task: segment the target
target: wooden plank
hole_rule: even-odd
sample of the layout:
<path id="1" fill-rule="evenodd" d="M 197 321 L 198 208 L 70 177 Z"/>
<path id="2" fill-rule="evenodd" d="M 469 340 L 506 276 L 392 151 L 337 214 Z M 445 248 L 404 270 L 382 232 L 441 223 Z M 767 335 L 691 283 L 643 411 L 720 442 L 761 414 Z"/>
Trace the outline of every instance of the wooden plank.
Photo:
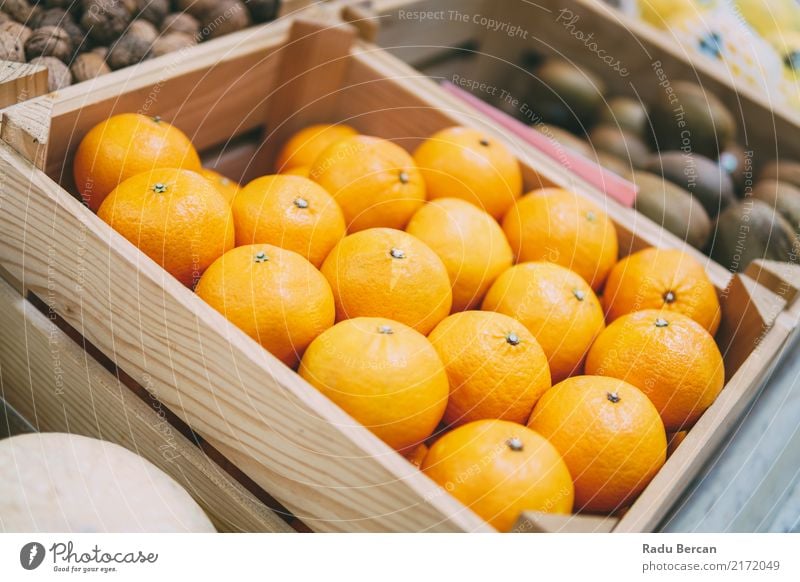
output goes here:
<path id="1" fill-rule="evenodd" d="M 13 62 L 0 60 L 0 109 L 47 93 L 48 87 L 47 69 L 40 65 Z"/>
<path id="2" fill-rule="evenodd" d="M 147 115 L 158 115 L 183 130 L 199 150 L 222 144 L 263 124 L 265 116 L 265 100 L 276 78 L 280 57 L 276 53 L 288 34 L 289 20 L 279 20 L 254 27 L 197 45 L 190 50 L 179 51 L 108 74 L 92 81 L 88 89 L 81 84 L 69 87 L 59 92 L 54 103 L 51 131 L 60 138 L 49 143 L 47 174 L 70 187 L 72 180 L 72 158 L 80 140 L 90 128 L 115 113 L 136 112 Z"/>
<path id="3" fill-rule="evenodd" d="M 347 415 L 172 277 L 12 150 L 0 146 L 0 173 L 6 176 L 4 210 L 0 217 L 0 263 L 67 321 L 220 452 L 303 521 L 316 530 L 379 531 L 488 531 L 492 529 Z"/>
<path id="4" fill-rule="evenodd" d="M 527 511 L 522 514 L 512 530 L 513 533 L 611 533 L 619 521 L 616 517 L 585 515 L 562 515 L 531 511 Z"/>
<path id="5" fill-rule="evenodd" d="M 773 261 L 771 260 L 758 259 L 751 262 L 746 271 L 747 275 L 786 301 L 788 309 L 796 318 L 800 319 L 800 301 L 797 301 L 800 290 L 800 266 L 795 263 Z"/>
<path id="6" fill-rule="evenodd" d="M 275 89 L 269 96 L 266 119 L 266 127 L 261 147 L 255 158 L 253 170 L 260 175 L 272 172 L 275 154 L 288 137 L 300 129 L 312 124 L 324 122 L 331 118 L 336 101 L 349 61 L 349 52 L 356 35 L 356 29 L 349 25 L 331 26 L 317 20 L 299 19 L 293 23 L 290 36 L 285 49 L 281 51 L 280 80 Z"/>
<path id="7" fill-rule="evenodd" d="M 54 99 L 52 93 L 9 107 L 1 112 L 0 125 L 0 139 L 30 161 L 39 169 L 45 169 L 47 151 L 50 133 L 50 124 Z"/>
<path id="8" fill-rule="evenodd" d="M 692 478 L 700 472 L 737 425 L 742 414 L 759 391 L 778 361 L 777 356 L 791 333 L 780 316 L 773 327 L 763 335 L 757 347 L 731 378 L 715 402 L 701 417 L 663 467 L 623 517 L 614 531 L 625 533 L 654 531 L 678 499 Z"/>
<path id="9" fill-rule="evenodd" d="M 35 432 L 35 428 L 9 404 L 2 398 L 3 389 L 2 382 L 2 375 L 3 377 L 2 367 L 0 367 L 0 439 L 22 434 Z"/>
<path id="10" fill-rule="evenodd" d="M 161 409 L 151 407 L 134 394 L 55 325 L 52 319 L 38 310 L 4 282 L 0 280 L 0 367 L 4 399 L 43 432 L 68 432 L 102 439 L 122 445 L 152 462 L 182 485 L 203 508 L 220 531 L 292 532 L 287 523 L 263 504 L 204 454 L 200 449 L 172 427 Z"/>

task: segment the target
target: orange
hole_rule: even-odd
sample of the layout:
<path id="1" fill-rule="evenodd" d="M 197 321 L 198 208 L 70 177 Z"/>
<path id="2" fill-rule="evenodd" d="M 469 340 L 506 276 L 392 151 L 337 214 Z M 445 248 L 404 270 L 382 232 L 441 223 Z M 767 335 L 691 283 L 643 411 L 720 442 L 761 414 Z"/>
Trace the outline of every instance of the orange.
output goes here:
<path id="1" fill-rule="evenodd" d="M 191 287 L 211 263 L 234 246 L 234 232 L 231 210 L 224 198 L 210 182 L 195 172 L 177 169 L 156 169 L 126 179 L 108 195 L 98 210 L 98 216 L 184 284 Z"/>
<path id="2" fill-rule="evenodd" d="M 575 509 L 584 511 L 609 513 L 632 502 L 653 478 L 665 461 L 667 444 L 665 429 L 654 406 L 640 390 L 624 381 L 598 376 L 578 376 L 566 380 L 556 385 L 544 394 L 535 407 L 528 426 L 541 434 L 552 443 L 561 454 L 574 480 L 575 488 Z"/>
<path id="3" fill-rule="evenodd" d="M 667 457 L 669 457 L 673 454 L 688 435 L 688 431 L 680 431 L 668 435 L 668 442 Z"/>
<path id="4" fill-rule="evenodd" d="M 93 127 L 82 139 L 76 151 L 73 168 L 75 183 L 80 194 L 92 210 L 97 211 L 106 196 L 123 181 L 135 175 L 158 168 L 180 168 L 196 171 L 202 170 L 197 152 L 187 136 L 178 129 L 157 117 L 153 118 L 138 114 L 127 113 L 113 116 Z"/>
<path id="5" fill-rule="evenodd" d="M 574 491 L 572 479 L 564 461 L 554 446 L 539 434 L 519 424 L 501 420 L 481 420 L 464 425 L 444 435 L 433 444 L 423 462 L 421 469 L 433 480 L 498 530 L 510 532 L 522 511 L 528 510 L 569 515 L 573 507 Z"/>
<path id="6" fill-rule="evenodd" d="M 196 291 L 199 296 L 287 365 L 293 367 L 312 340 L 334 324 L 335 311 L 332 294 L 327 281 L 308 261 L 295 253 L 265 243 L 238 247 L 226 253 L 211 265 L 198 283 Z"/>
<path id="7" fill-rule="evenodd" d="M 426 243 L 442 260 L 448 270 L 453 290 L 453 311 L 461 311 L 478 307 L 491 283 L 505 270 L 512 265 L 513 259 L 511 250 L 500 227 L 493 218 L 478 208 L 462 200 L 453 198 L 441 198 L 427 204 L 416 212 L 405 230 Z"/>
<path id="8" fill-rule="evenodd" d="M 603 298 L 608 320 L 610 322 L 627 313 L 647 309 L 664 309 L 684 314 L 701 324 L 714 336 L 718 328 L 721 317 L 721 310 L 716 291 L 701 263 L 685 252 L 674 249 L 647 248 L 622 259 L 612 270 L 607 281 Z"/>
<path id="9" fill-rule="evenodd" d="M 598 206 L 570 191 L 554 188 L 548 188 L 531 192 L 519 199 L 506 215 L 502 223 L 504 231 L 518 262 L 539 261 L 549 261 L 566 267 L 578 273 L 596 290 L 600 289 L 617 260 L 618 244 L 616 232 L 613 224 Z"/>
<path id="10" fill-rule="evenodd" d="M 357 135 L 356 130 L 349 126 L 342 124 L 317 124 L 305 128 L 297 132 L 285 143 L 276 160 L 275 168 L 277 172 L 283 173 L 302 166 L 310 167 L 319 155 L 329 146 L 339 140 Z"/>
<path id="11" fill-rule="evenodd" d="M 259 243 L 268 243 L 299 253 L 310 261 L 315 267 L 319 267 L 327 255 L 345 234 L 345 224 L 341 210 L 331 196 L 321 187 L 307 178 L 289 175 L 272 175 L 259 178 L 246 185 L 235 198 L 232 207 L 236 230 L 236 245 Z"/>
<path id="12" fill-rule="evenodd" d="M 425 200 L 425 185 L 422 177 L 408 153 L 396 144 L 380 138 L 359 135 L 338 141 L 324 150 L 309 169 L 309 177 L 317 182 L 333 196 L 342 208 L 349 232 L 355 232 L 375 227 L 404 228 L 415 211 L 421 207 Z"/>
<path id="13" fill-rule="evenodd" d="M 429 199 L 456 197 L 468 201 L 484 210 L 495 218 L 499 220 L 522 193 L 523 186 L 521 170 L 517 159 L 498 139 L 491 137 L 476 129 L 464 127 L 452 127 L 437 132 L 422 143 L 414 153 L 414 160 L 425 180 Z"/>
<path id="14" fill-rule="evenodd" d="M 551 385 L 547 357 L 531 333 L 518 321 L 503 314 L 478 311 L 466 311 L 449 316 L 439 323 L 429 336 L 445 366 L 450 386 L 450 397 L 444 419 L 451 426 L 482 419 L 501 419 L 525 424 L 536 401 Z"/>
<path id="15" fill-rule="evenodd" d="M 421 443 L 416 447 L 405 453 L 404 456 L 411 464 L 418 468 L 421 466 L 422 462 L 427 454 L 429 449 L 425 443 Z"/>
<path id="16" fill-rule="evenodd" d="M 398 451 L 407 451 L 421 444 L 434 430 L 442 417 L 448 398 L 447 377 L 437 353 L 426 337 L 406 325 L 384 318 L 356 318 L 339 323 L 321 335 L 310 345 L 301 362 L 299 374 L 356 420 Z"/>
<path id="17" fill-rule="evenodd" d="M 310 171 L 310 166 L 298 166 L 281 172 L 280 173 L 284 175 L 294 175 L 303 177 L 308 178 Z"/>
<path id="18" fill-rule="evenodd" d="M 439 257 L 421 241 L 402 231 L 384 228 L 376 228 L 349 235 L 340 241 L 324 261 L 321 270 L 331 285 L 335 296 L 337 321 L 361 316 L 390 318 L 410 326 L 427 335 L 435 325 L 449 314 L 452 303 L 452 294 L 446 269 Z"/>
<path id="19" fill-rule="evenodd" d="M 240 188 L 239 184 L 214 170 L 207 168 L 200 168 L 202 169 L 198 172 L 214 184 L 227 201 L 231 203 L 234 197 L 238 192 Z"/>
<path id="20" fill-rule="evenodd" d="M 483 302 L 482 309 L 506 314 L 518 320 L 528 328 L 540 344 L 548 358 L 553 382 L 558 382 L 573 374 L 580 373 L 586 353 L 594 340 L 604 327 L 603 313 L 599 301 L 586 281 L 574 272 L 555 264 L 543 262 L 532 262 L 518 264 L 504 272 L 491 287 Z"/>
<path id="21" fill-rule="evenodd" d="M 660 413 L 667 430 L 678 431 L 693 424 L 714 401 L 724 386 L 724 366 L 722 356 L 712 336 L 698 323 L 679 313 L 666 310 L 643 310 L 620 317 L 601 333 L 589 352 L 586 364 L 587 373 L 620 378 L 640 388 L 650 399 Z"/>

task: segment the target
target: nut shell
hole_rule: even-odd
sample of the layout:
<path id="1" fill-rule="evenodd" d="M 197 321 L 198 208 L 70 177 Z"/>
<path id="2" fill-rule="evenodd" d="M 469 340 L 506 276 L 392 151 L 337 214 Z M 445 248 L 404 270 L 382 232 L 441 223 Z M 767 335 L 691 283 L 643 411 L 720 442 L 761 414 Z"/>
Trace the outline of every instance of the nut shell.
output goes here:
<path id="1" fill-rule="evenodd" d="M 50 92 L 59 90 L 72 84 L 72 76 L 68 67 L 61 60 L 48 56 L 34 58 L 29 62 L 32 64 L 39 64 L 46 67 L 48 71 L 48 88 Z"/>
<path id="2" fill-rule="evenodd" d="M 77 83 L 92 79 L 111 72 L 110 68 L 106 63 L 103 57 L 93 52 L 88 52 L 78 56 L 72 64 L 70 68 L 74 82 Z"/>
<path id="3" fill-rule="evenodd" d="M 23 24 L 29 24 L 35 27 L 42 13 L 42 9 L 37 5 L 32 5 L 26 0 L 3 0 L 0 3 L 0 10 L 8 15 L 17 22 Z"/>
<path id="4" fill-rule="evenodd" d="M 137 37 L 151 44 L 152 44 L 159 35 L 159 33 L 155 26 L 150 22 L 145 20 L 134 20 L 129 27 L 125 34 Z"/>
<path id="5" fill-rule="evenodd" d="M 125 31 L 132 20 L 132 14 L 121 0 L 89 0 L 84 2 L 84 11 L 80 23 L 83 29 L 87 31 L 91 38 L 101 44 L 109 45 L 119 38 Z"/>
<path id="6" fill-rule="evenodd" d="M 170 8 L 170 4 L 169 0 L 136 0 L 137 12 L 138 16 L 137 17 L 149 22 L 156 26 L 160 25 L 168 13 Z"/>
<path id="7" fill-rule="evenodd" d="M 177 12 L 185 12 L 193 16 L 202 22 L 207 14 L 215 7 L 219 0 L 176 0 L 174 4 Z"/>
<path id="8" fill-rule="evenodd" d="M 202 21 L 203 26 L 200 32 L 204 39 L 212 39 L 245 29 L 252 24 L 250 14 L 244 4 L 239 0 L 225 0 L 216 3 L 210 11 L 206 13 Z"/>
<path id="9" fill-rule="evenodd" d="M 173 13 L 166 16 L 161 25 L 161 32 L 165 34 L 172 33 L 178 33 L 187 34 L 194 37 L 199 33 L 200 27 L 199 21 L 194 17 L 187 13 Z"/>
<path id="10" fill-rule="evenodd" d="M 25 52 L 28 60 L 38 57 L 48 56 L 57 58 L 63 62 L 70 62 L 73 52 L 73 45 L 69 35 L 64 29 L 58 26 L 46 26 L 35 30 L 25 44 Z"/>
<path id="11" fill-rule="evenodd" d="M 25 41 L 30 37 L 31 31 L 26 27 L 13 21 L 9 20 L 0 23 L 0 60 L 4 60 L 16 62 L 25 62 Z"/>
<path id="12" fill-rule="evenodd" d="M 150 58 L 150 42 L 137 36 L 133 35 L 125 34 L 114 43 L 110 48 L 106 61 L 112 70 L 115 70 L 136 64 L 146 59 Z"/>
<path id="13" fill-rule="evenodd" d="M 151 52 L 154 57 L 156 57 L 188 48 L 196 44 L 196 40 L 194 37 L 181 33 L 175 32 L 163 35 L 156 39 L 152 46 Z"/>
<path id="14" fill-rule="evenodd" d="M 250 12 L 252 17 L 255 22 L 265 22 L 270 21 L 276 18 L 280 4 L 280 0 L 249 0 L 246 4 Z"/>

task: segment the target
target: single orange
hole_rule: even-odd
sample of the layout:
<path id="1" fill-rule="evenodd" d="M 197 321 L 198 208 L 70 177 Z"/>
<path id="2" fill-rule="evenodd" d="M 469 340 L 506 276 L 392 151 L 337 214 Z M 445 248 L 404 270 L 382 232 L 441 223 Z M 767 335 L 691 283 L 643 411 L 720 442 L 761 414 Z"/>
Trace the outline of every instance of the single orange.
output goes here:
<path id="1" fill-rule="evenodd" d="M 424 141 L 414 153 L 414 160 L 425 180 L 429 199 L 448 198 L 453 197 L 465 200 L 479 207 L 495 218 L 500 219 L 521 194 L 523 185 L 521 170 L 517 159 L 498 139 L 491 137 L 476 129 L 465 127 L 453 127 L 437 132 Z"/>
<path id="2" fill-rule="evenodd" d="M 330 283 L 335 296 L 337 321 L 358 317 L 384 317 L 399 321 L 425 334 L 449 314 L 452 303 L 452 293 L 446 268 L 437 255 L 421 241 L 402 231 L 384 228 L 375 228 L 349 235 L 340 241 L 324 261 L 321 270 Z"/>
<path id="3" fill-rule="evenodd" d="M 310 171 L 310 166 L 297 166 L 281 172 L 281 174 L 286 175 L 294 175 L 304 177 L 308 179 Z"/>
<path id="4" fill-rule="evenodd" d="M 501 420 L 481 420 L 464 425 L 444 435 L 432 445 L 420 468 L 433 480 L 498 530 L 511 531 L 521 512 L 527 510 L 568 515 L 573 510 L 574 488 L 570 472 L 557 449 L 538 433 L 519 424 Z"/>
<path id="5" fill-rule="evenodd" d="M 387 140 L 369 136 L 358 135 L 338 141 L 324 150 L 309 169 L 309 177 L 317 182 L 333 196 L 342 208 L 349 233 L 376 227 L 404 228 L 413 214 L 422 206 L 426 198 L 423 178 L 409 154 L 399 146 Z"/>
<path id="6" fill-rule="evenodd" d="M 335 310 L 331 290 L 326 280 L 308 261 L 298 254 L 267 244 L 258 244 L 238 247 L 226 253 L 210 266 L 198 283 L 196 291 L 199 296 L 287 365 L 293 368 L 311 341 L 334 324 Z"/>
<path id="7" fill-rule="evenodd" d="M 635 253 L 621 260 L 611 271 L 604 291 L 603 300 L 609 322 L 631 312 L 647 309 L 663 309 L 684 314 L 698 322 L 713 335 L 717 332 L 721 318 L 721 310 L 715 288 L 700 262 L 685 252 L 674 249 L 660 249 L 651 247 Z"/>
<path id="8" fill-rule="evenodd" d="M 599 301 L 588 283 L 576 273 L 553 263 L 531 262 L 518 264 L 504 272 L 491 287 L 483 302 L 482 309 L 506 314 L 518 320 L 526 326 L 538 341 L 548 358 L 553 382 L 558 382 L 571 375 L 581 373 L 585 356 L 594 340 L 604 327 L 603 313 Z"/>
<path id="9" fill-rule="evenodd" d="M 113 116 L 93 127 L 82 139 L 75 153 L 73 172 L 76 186 L 83 199 L 93 211 L 97 211 L 107 195 L 123 181 L 133 176 L 159 168 L 181 168 L 199 172 L 201 168 L 200 159 L 190 140 L 183 132 L 157 117 L 149 117 L 132 112 Z"/>
<path id="10" fill-rule="evenodd" d="M 289 175 L 272 175 L 258 178 L 247 184 L 235 198 L 232 206 L 236 232 L 236 245 L 266 243 L 297 252 L 309 260 L 315 267 L 319 267 L 331 250 L 345 234 L 345 223 L 341 210 L 331 196 L 321 186 L 306 178 Z"/>
<path id="11" fill-rule="evenodd" d="M 724 386 L 724 365 L 721 353 L 713 338 L 699 323 L 679 313 L 667 310 L 642 310 L 623 316 L 613 322 L 599 336 L 590 350 L 586 364 L 587 373 L 620 378 L 638 387 L 648 396 L 660 413 L 667 430 L 676 431 L 692 425 L 714 401 Z"/>
<path id="12" fill-rule="evenodd" d="M 597 376 L 576 376 L 557 384 L 543 395 L 535 407 L 528 426 L 548 439 L 562 455 L 573 478 L 575 486 L 575 508 L 583 511 L 609 513 L 632 502 L 647 485 L 665 462 L 667 445 L 665 430 L 657 411 L 648 398 L 637 388 L 621 380 Z"/>
<path id="13" fill-rule="evenodd" d="M 439 323 L 429 336 L 445 366 L 450 386 L 450 397 L 444 419 L 449 425 L 458 425 L 481 419 L 501 419 L 525 424 L 536 401 L 551 385 L 550 374 L 547 358 L 532 334 L 518 321 L 503 314 L 483 311 L 466 311 L 449 316 Z"/>
<path id="14" fill-rule="evenodd" d="M 405 230 L 425 243 L 442 259 L 448 271 L 453 289 L 453 312 L 477 308 L 489 287 L 500 274 L 512 265 L 513 259 L 511 250 L 500 227 L 493 218 L 475 206 L 457 198 L 442 198 L 428 203 L 416 212 Z"/>
<path id="15" fill-rule="evenodd" d="M 192 171 L 176 169 L 157 169 L 128 178 L 108 195 L 98 210 L 98 216 L 135 245 L 185 285 L 192 287 L 210 264 L 234 246 L 233 220 L 230 208 L 222 195 L 207 179 Z"/>
<path id="16" fill-rule="evenodd" d="M 202 168 L 199 173 L 213 183 L 228 202 L 230 204 L 240 188 L 239 184 L 216 171 L 208 168 Z"/>
<path id="17" fill-rule="evenodd" d="M 337 141 L 357 135 L 356 130 L 345 124 L 317 124 L 305 128 L 297 132 L 285 143 L 277 158 L 275 166 L 276 172 L 283 173 L 302 166 L 310 167 L 321 153 L 329 146 Z"/>
<path id="18" fill-rule="evenodd" d="M 618 246 L 616 231 L 613 224 L 602 210 L 592 202 L 572 192 L 556 188 L 548 188 L 534 191 L 517 200 L 504 217 L 503 229 L 518 262 L 547 261 L 561 265 L 579 273 L 596 291 L 600 289 L 617 260 Z"/>
<path id="19" fill-rule="evenodd" d="M 440 359 L 427 338 L 413 329 L 398 322 L 383 318 L 356 318 L 339 323 L 321 335 L 310 345 L 301 362 L 299 374 L 361 424 L 365 426 L 390 446 L 404 453 L 420 445 L 435 429 L 442 417 L 448 398 L 447 377 Z"/>

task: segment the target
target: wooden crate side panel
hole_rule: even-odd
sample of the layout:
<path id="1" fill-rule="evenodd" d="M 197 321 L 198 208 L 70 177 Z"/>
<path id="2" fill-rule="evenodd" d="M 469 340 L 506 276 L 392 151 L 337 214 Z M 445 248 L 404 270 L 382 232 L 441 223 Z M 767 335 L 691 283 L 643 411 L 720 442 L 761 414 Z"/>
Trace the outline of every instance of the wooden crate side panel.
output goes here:
<path id="1" fill-rule="evenodd" d="M 684 491 L 689 481 L 699 473 L 738 422 L 741 415 L 761 388 L 779 359 L 790 332 L 781 322 L 764 334 L 756 348 L 728 382 L 716 401 L 703 415 L 652 481 L 622 518 L 614 531 L 625 533 L 654 531 Z"/>
<path id="2" fill-rule="evenodd" d="M 132 112 L 161 117 L 185 131 L 199 151 L 225 142 L 264 124 L 266 112 L 266 100 L 277 77 L 281 60 L 280 52 L 287 35 L 288 23 L 278 22 L 242 31 L 202 45 L 170 55 L 155 67 L 146 62 L 129 70 L 122 70 L 89 82 L 84 89 L 60 92 L 54 102 L 51 131 L 60 138 L 50 142 L 47 153 L 47 174 L 68 186 L 72 184 L 72 159 L 80 140 L 93 126 L 114 114 Z"/>
<path id="3" fill-rule="evenodd" d="M 292 532 L 285 521 L 260 502 L 204 454 L 200 449 L 171 427 L 167 419 L 142 401 L 60 330 L 50 318 L 35 308 L 4 281 L 0 280 L 0 372 L 2 379 L 2 397 L 42 432 L 67 432 L 98 438 L 119 444 L 149 460 L 172 477 L 192 495 L 220 531 Z"/>
<path id="4" fill-rule="evenodd" d="M 48 89 L 48 76 L 47 69 L 41 65 L 4 61 L 0 61 L 0 109 L 44 94 Z"/>
<path id="5" fill-rule="evenodd" d="M 3 212 L 0 216 L 0 263 L 137 381 L 258 484 L 314 529 L 360 531 L 486 531 L 489 527 L 283 365 L 54 184 L 6 147 L 0 148 L 0 174 L 5 175 Z"/>

